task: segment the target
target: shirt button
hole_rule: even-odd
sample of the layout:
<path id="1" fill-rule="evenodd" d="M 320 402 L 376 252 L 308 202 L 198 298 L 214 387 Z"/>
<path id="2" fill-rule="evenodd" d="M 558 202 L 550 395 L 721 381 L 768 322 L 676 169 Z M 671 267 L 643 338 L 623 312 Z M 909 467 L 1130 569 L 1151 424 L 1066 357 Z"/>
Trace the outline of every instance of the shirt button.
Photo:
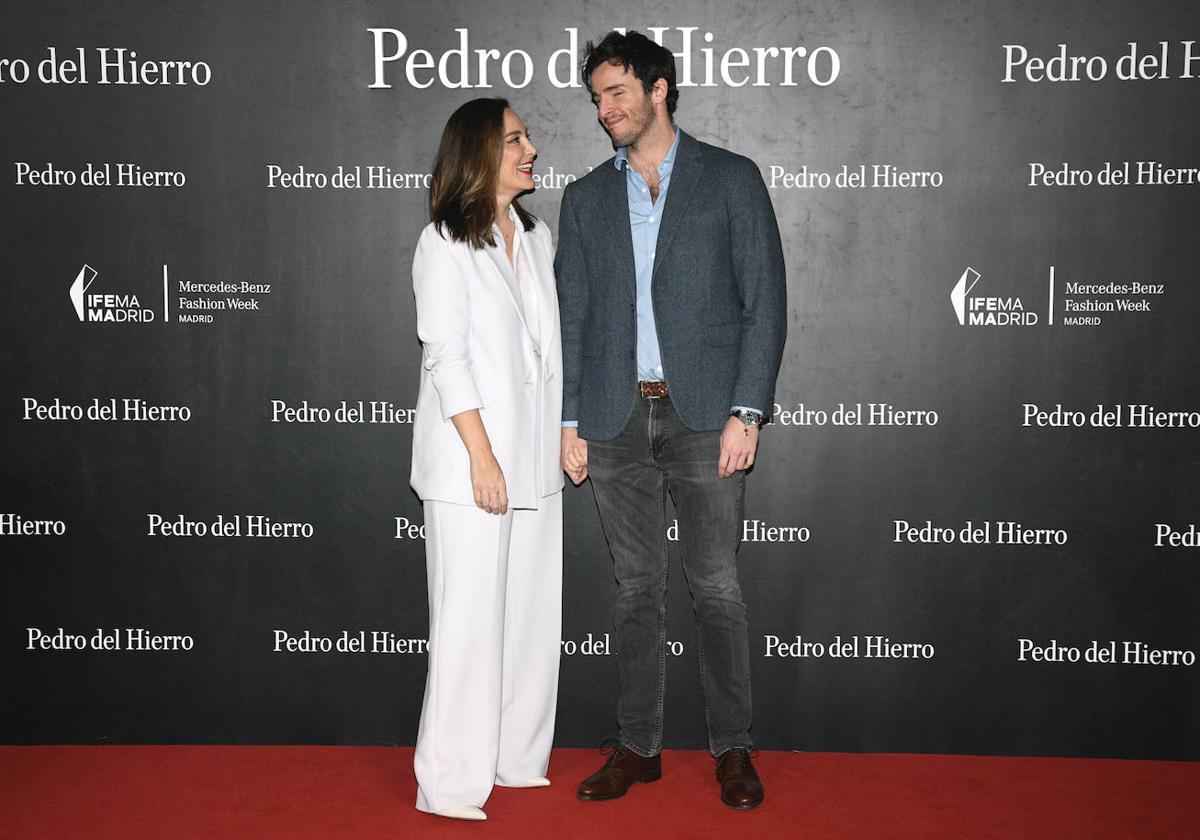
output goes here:
<path id="1" fill-rule="evenodd" d="M 652 252 L 650 255 L 650 259 L 654 259 L 655 257 L 655 252 Z"/>
<path id="2" fill-rule="evenodd" d="M 648 218 L 650 223 L 654 223 L 655 221 L 655 217 L 652 216 Z"/>

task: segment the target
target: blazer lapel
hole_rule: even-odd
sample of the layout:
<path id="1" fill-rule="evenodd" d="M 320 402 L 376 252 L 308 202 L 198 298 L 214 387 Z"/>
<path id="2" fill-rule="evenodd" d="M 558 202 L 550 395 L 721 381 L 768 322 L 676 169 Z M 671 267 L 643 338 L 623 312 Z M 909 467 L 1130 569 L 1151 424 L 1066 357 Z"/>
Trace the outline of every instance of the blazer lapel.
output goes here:
<path id="1" fill-rule="evenodd" d="M 605 177 L 603 196 L 603 215 L 610 226 L 613 234 L 610 239 L 614 264 L 623 269 L 630 287 L 636 286 L 636 269 L 632 244 L 632 232 L 630 221 L 628 191 L 626 174 L 614 166 L 610 160 L 600 165 L 610 173 Z"/>
<path id="2" fill-rule="evenodd" d="M 542 348 L 549 347 L 555 331 L 557 308 L 549 304 L 556 299 L 553 293 L 555 284 L 553 269 L 553 259 L 551 254 L 544 252 L 539 239 L 532 231 L 524 234 L 524 247 L 528 248 L 526 255 L 534 280 L 534 287 L 537 303 L 540 339 L 539 343 Z"/>
<path id="3" fill-rule="evenodd" d="M 504 251 L 503 246 L 498 244 L 497 246 L 487 247 L 483 249 L 499 275 L 501 281 L 508 291 L 509 297 L 523 326 L 528 330 L 528 326 L 525 320 L 524 309 L 517 286 L 517 279 Z"/>
<path id="4" fill-rule="evenodd" d="M 680 129 L 680 140 L 668 190 L 657 242 L 655 247 L 656 255 L 652 283 L 657 280 L 658 269 L 665 262 L 662 258 L 669 248 L 686 215 L 693 198 L 703 167 L 696 141 Z"/>

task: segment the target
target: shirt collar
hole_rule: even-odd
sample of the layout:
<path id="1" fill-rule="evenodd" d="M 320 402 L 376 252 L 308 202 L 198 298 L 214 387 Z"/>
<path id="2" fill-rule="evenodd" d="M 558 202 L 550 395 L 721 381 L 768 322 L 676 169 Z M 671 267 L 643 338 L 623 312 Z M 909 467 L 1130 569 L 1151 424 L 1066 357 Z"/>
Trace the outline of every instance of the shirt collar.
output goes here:
<path id="1" fill-rule="evenodd" d="M 660 174 L 666 174 L 671 172 L 680 140 L 680 131 L 678 127 L 674 127 L 675 136 L 672 144 L 668 152 L 658 166 Z M 628 164 L 628 147 L 620 147 L 617 151 L 614 160 L 614 166 L 618 171 L 622 171 Z"/>
<path id="2" fill-rule="evenodd" d="M 520 219 L 511 203 L 508 206 L 507 216 L 516 224 L 517 232 L 519 235 L 524 229 Z M 494 222 L 493 225 L 493 230 L 499 233 L 499 225 Z"/>
<path id="3" fill-rule="evenodd" d="M 508 208 L 508 217 L 513 221 L 515 226 L 514 243 L 514 258 L 523 240 L 524 227 L 511 202 Z M 504 248 L 504 238 L 498 224 L 494 222 L 492 229 L 494 236 L 493 238 L 496 243 L 495 247 L 503 252 Z"/>

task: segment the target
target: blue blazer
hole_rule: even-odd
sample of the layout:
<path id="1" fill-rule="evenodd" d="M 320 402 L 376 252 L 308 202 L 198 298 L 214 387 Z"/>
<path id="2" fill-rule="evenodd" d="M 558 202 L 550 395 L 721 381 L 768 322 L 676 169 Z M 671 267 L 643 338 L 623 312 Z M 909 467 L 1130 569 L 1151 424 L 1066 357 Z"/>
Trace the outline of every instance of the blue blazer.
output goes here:
<path id="1" fill-rule="evenodd" d="M 761 173 L 750 159 L 698 141 L 682 131 L 657 243 L 651 295 L 665 374 L 675 409 L 685 426 L 695 430 L 722 429 L 734 404 L 761 409 L 769 418 L 786 334 L 786 277 L 778 226 Z M 580 437 L 608 441 L 621 433 L 631 414 L 636 397 L 636 281 L 625 172 L 616 170 L 612 158 L 566 188 L 563 196 L 555 268 L 560 307 L 564 373 L 563 420 L 578 420 Z"/>

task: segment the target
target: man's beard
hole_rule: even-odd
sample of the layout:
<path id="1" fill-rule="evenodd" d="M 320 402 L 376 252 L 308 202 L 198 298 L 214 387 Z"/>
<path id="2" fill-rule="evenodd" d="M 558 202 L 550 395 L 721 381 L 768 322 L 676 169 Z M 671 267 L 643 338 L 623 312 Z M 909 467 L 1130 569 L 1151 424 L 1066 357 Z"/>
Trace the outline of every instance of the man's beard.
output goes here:
<path id="1" fill-rule="evenodd" d="M 619 136 L 610 132 L 609 136 L 615 147 L 625 147 L 630 146 L 637 142 L 647 131 L 651 127 L 654 120 L 654 113 L 652 108 L 648 108 L 641 114 L 627 113 L 623 122 L 625 131 Z M 640 116 L 640 122 L 635 118 Z"/>

